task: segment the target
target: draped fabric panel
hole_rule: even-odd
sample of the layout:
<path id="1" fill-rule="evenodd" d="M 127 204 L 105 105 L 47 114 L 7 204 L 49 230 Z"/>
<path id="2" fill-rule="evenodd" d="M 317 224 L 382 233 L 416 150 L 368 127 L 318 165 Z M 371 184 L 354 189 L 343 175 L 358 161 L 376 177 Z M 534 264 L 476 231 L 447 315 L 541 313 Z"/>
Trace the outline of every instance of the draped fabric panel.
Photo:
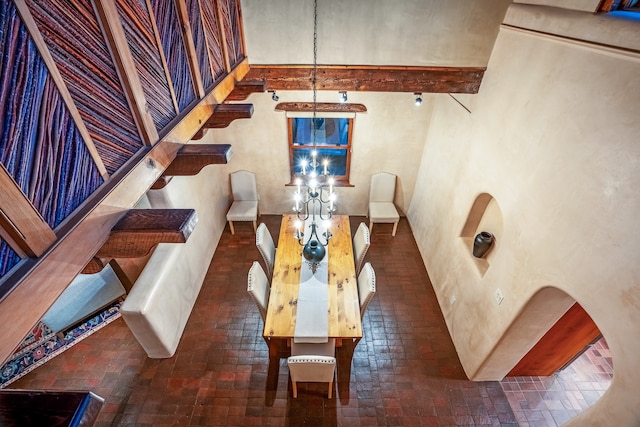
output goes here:
<path id="1" fill-rule="evenodd" d="M 0 2 L 0 162 L 22 191 L 51 228 L 56 227 L 102 184 L 103 180 L 70 115 L 30 35 L 21 20 L 12 2 Z M 10 270 L 20 259 L 4 240 L 0 240 L 0 277 Z"/>
<path id="2" fill-rule="evenodd" d="M 211 64 L 213 71 L 213 78 L 216 82 L 223 77 L 226 73 L 220 26 L 217 15 L 215 1 L 200 1 L 202 15 L 204 22 L 204 32 L 207 43 L 208 53 L 211 60 Z M 196 2 L 196 0 L 189 0 L 192 2 Z"/>
<path id="3" fill-rule="evenodd" d="M 180 111 L 183 111 L 192 102 L 196 99 L 196 94 L 192 78 L 180 23 L 179 16 L 176 9 L 174 1 L 158 0 L 151 1 L 163 49 L 165 55 L 174 89 L 177 98 Z"/>
<path id="4" fill-rule="evenodd" d="M 141 83 L 147 103 L 149 112 L 153 119 L 156 128 L 159 132 L 178 114 L 173 105 L 170 87 L 161 58 L 160 48 L 157 44 L 150 15 L 144 0 L 118 0 L 116 4 L 119 14 Z"/>
<path id="5" fill-rule="evenodd" d="M 25 0 L 62 76 L 109 174 L 113 173 L 143 146 L 139 133 L 118 76 L 110 53 L 90 1 L 45 0 Z"/>
<path id="6" fill-rule="evenodd" d="M 207 43 L 204 32 L 202 17 L 198 0 L 187 0 L 186 3 L 189 15 L 189 19 L 198 62 L 203 85 L 205 90 L 210 88 L 213 85 L 214 81 L 208 54 Z"/>

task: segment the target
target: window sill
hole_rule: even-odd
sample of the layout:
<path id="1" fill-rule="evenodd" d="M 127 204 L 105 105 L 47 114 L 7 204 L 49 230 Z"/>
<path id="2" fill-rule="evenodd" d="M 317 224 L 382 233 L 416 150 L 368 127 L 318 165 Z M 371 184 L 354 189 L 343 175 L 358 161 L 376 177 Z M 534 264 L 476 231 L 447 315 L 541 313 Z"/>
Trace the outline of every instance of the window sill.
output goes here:
<path id="1" fill-rule="evenodd" d="M 352 184 L 351 184 L 347 181 L 336 180 L 333 185 L 335 186 L 333 187 L 356 187 Z M 295 182 L 292 181 L 284 185 L 287 187 L 290 186 L 296 186 Z"/>

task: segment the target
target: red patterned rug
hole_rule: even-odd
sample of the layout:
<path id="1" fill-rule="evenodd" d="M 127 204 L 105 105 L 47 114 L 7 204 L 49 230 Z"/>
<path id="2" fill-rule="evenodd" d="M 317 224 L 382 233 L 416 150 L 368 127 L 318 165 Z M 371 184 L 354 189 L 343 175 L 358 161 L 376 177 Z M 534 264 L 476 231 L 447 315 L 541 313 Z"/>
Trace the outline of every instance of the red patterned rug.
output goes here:
<path id="1" fill-rule="evenodd" d="M 3 388 L 47 361 L 63 352 L 78 342 L 120 317 L 120 301 L 100 313 L 65 333 L 63 337 L 56 334 L 40 321 L 18 347 L 14 353 L 4 364 L 0 369 L 0 388 Z"/>

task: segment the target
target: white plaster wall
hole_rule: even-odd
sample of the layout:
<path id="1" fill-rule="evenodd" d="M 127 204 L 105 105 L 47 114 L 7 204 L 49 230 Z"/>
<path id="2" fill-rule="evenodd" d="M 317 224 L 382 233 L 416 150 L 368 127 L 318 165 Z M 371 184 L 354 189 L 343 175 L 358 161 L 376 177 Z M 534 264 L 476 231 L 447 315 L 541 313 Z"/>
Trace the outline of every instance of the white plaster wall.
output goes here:
<path id="1" fill-rule="evenodd" d="M 432 108 L 434 96 L 425 96 L 421 107 L 414 106 L 415 96 L 410 93 L 381 93 L 356 92 L 348 94 L 350 103 L 363 103 L 368 111 L 356 115 L 353 133 L 350 187 L 342 187 L 335 189 L 338 195 L 337 208 L 339 214 L 367 215 L 370 175 L 380 171 L 386 171 L 397 175 L 396 205 L 403 214 L 408 209 L 412 196 Z M 293 206 L 293 187 L 285 187 L 290 181 L 290 173 L 286 113 L 274 110 L 276 104 L 268 93 L 252 94 L 246 102 L 254 104 L 254 112 L 251 120 L 235 120 L 228 128 L 208 130 L 209 134 L 213 134 L 217 142 L 233 144 L 234 156 L 230 163 L 222 168 L 226 174 L 242 168 L 256 172 L 258 191 L 260 196 L 259 211 L 266 214 L 281 214 L 290 212 Z M 287 91 L 278 91 L 280 102 L 311 101 L 311 92 Z M 318 92 L 317 102 L 338 102 L 338 92 Z"/>
<path id="2" fill-rule="evenodd" d="M 637 78 L 640 72 L 640 55 L 506 28 L 500 30 L 479 94 L 462 98 L 471 114 L 445 96 L 438 97 L 417 181 L 423 184 L 417 187 L 407 214 L 464 369 L 472 380 L 501 379 L 575 299 L 590 314 L 611 347 L 615 372 L 612 384 L 600 401 L 567 425 L 586 426 L 616 425 L 635 426 L 640 424 L 637 390 L 640 379 L 638 358 L 640 329 L 640 227 L 636 226 L 640 200 L 636 194 L 640 181 L 640 123 L 637 118 L 640 95 Z M 487 274 L 481 278 L 468 250 L 458 237 L 475 197 L 485 191 L 493 196 L 503 212 L 503 228 L 499 250 L 493 254 Z M 524 322 L 517 317 L 532 297 L 535 313 Z M 499 306 L 494 299 L 495 288 L 500 288 L 506 299 Z M 453 294 L 457 300 L 452 306 L 448 300 Z M 549 292 L 551 286 L 563 292 Z"/>
<path id="3" fill-rule="evenodd" d="M 498 27 L 511 0 L 449 0 L 445 2 L 437 0 L 319 0 L 318 5 L 318 64 L 442 66 L 486 66 Z M 313 0 L 241 0 L 248 58 L 252 64 L 313 64 Z"/>
<path id="4" fill-rule="evenodd" d="M 228 179 L 221 165 L 208 165 L 195 176 L 174 177 L 167 186 L 159 190 L 150 190 L 137 207 L 158 208 L 191 208 L 196 210 L 199 221 L 185 244 L 159 244 L 135 282 L 122 307 L 122 315 L 129 328 L 150 357 L 155 358 L 171 357 L 176 350 L 202 285 L 213 255 L 225 226 L 225 217 L 229 204 Z M 211 135 L 193 143 L 214 143 Z"/>

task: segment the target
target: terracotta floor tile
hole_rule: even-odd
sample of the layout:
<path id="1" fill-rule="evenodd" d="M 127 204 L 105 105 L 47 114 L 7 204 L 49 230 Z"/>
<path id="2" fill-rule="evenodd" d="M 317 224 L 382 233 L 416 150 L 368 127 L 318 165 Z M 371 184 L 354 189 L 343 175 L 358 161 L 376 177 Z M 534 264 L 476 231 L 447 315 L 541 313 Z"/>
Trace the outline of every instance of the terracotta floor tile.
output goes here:
<path id="1" fill-rule="evenodd" d="M 300 384 L 297 399 L 293 399 L 285 358 L 269 359 L 268 347 L 261 336 L 262 321 L 254 303 L 246 292 L 247 271 L 254 260 L 261 261 L 250 224 L 239 223 L 234 236 L 224 231 L 175 356 L 169 359 L 148 359 L 122 319 L 116 320 L 14 383 L 10 388 L 51 389 L 89 389 L 106 399 L 98 420 L 98 426 L 227 425 L 400 426 L 517 425 L 517 420 L 524 422 L 562 422 L 582 403 L 595 401 L 599 396 L 593 384 L 579 396 L 572 395 L 564 400 L 554 395 L 552 404 L 546 406 L 541 395 L 545 380 L 505 380 L 502 388 L 499 382 L 472 382 L 467 380 L 449 335 L 436 298 L 408 224 L 403 217 L 395 238 L 384 224 L 374 228 L 367 257 L 377 274 L 377 293 L 368 308 L 363 321 L 364 337 L 355 349 L 348 344 L 337 350 L 338 378 L 331 401 L 326 396 L 326 386 L 322 384 Z M 545 408 L 545 415 L 539 409 L 529 417 L 515 417 L 505 393 L 517 393 L 521 398 L 513 401 Z M 280 216 L 264 215 L 259 219 L 266 223 L 277 243 Z M 598 354 L 590 356 L 606 367 L 611 357 L 606 346 L 597 346 Z M 597 378 L 574 378 L 570 380 L 574 391 L 576 382 L 600 383 Z M 367 218 L 351 217 L 353 230 Z M 568 388 L 549 382 L 559 390 Z M 353 358 L 350 364 L 348 354 L 352 350 Z M 534 393 L 529 398 L 521 393 Z"/>

